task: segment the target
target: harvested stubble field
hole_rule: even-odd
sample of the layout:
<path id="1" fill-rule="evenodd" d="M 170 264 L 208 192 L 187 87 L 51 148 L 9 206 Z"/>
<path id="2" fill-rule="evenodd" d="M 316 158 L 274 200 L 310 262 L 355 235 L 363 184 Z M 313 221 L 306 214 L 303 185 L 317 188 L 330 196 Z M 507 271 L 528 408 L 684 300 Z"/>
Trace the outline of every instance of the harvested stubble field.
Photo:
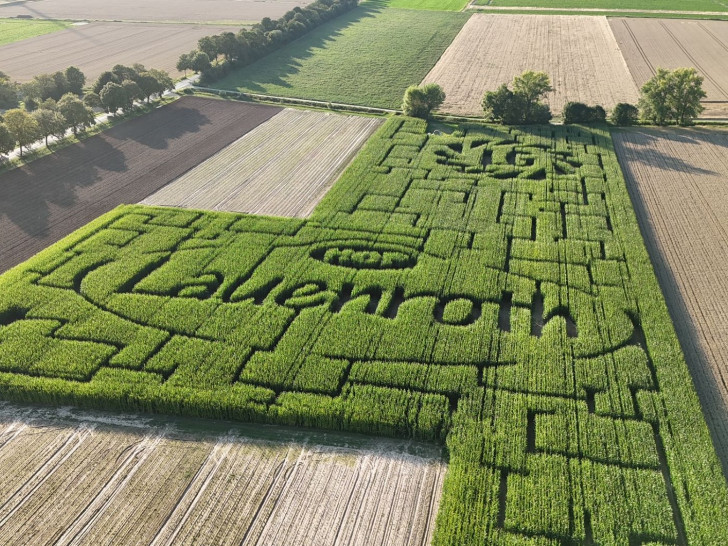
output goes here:
<path id="1" fill-rule="evenodd" d="M 614 132 L 615 144 L 644 236 L 694 381 L 718 452 L 728 476 L 728 323 L 728 287 L 726 283 L 726 266 L 728 259 L 728 132 L 702 129 L 662 130 L 637 129 Z"/>
<path id="2" fill-rule="evenodd" d="M 83 0 L 21 0 L 7 3 L 0 3 L 0 17 L 31 17 L 39 19 L 50 19 L 84 21 L 176 22 L 204 23 L 203 22 L 225 23 L 252 22 L 258 21 L 265 17 L 275 19 L 297 6 L 308 5 L 308 0 L 159 0 L 152 2 L 145 0 L 95 1 Z"/>
<path id="3" fill-rule="evenodd" d="M 225 78 L 215 83 L 214 87 L 253 93 L 389 108 L 400 108 L 405 88 L 420 81 L 434 65 L 452 41 L 468 18 L 468 14 L 386 8 L 380 1 L 368 1 L 253 64 L 233 72 Z"/>
<path id="4" fill-rule="evenodd" d="M 345 435 L 306 434 L 272 428 L 256 431 L 249 428 L 224 430 L 224 424 L 213 424 L 220 433 L 194 432 L 191 427 L 202 429 L 210 424 L 181 421 L 171 424 L 135 417 L 4 406 L 0 412 L 0 545 L 20 545 L 122 544 L 177 545 L 184 544 L 245 545 L 338 544 L 345 545 L 376 544 L 396 546 L 425 545 L 430 543 L 446 468 L 436 446 Z"/>
<path id="5" fill-rule="evenodd" d="M 544 71 L 549 75 L 555 91 L 549 94 L 546 99 L 555 114 L 559 114 L 567 101 L 578 101 L 601 105 L 609 110 L 618 102 L 636 103 L 638 93 L 605 17 L 528 15 L 504 15 L 474 14 L 425 79 L 423 83 L 434 82 L 443 86 L 447 95 L 440 111 L 461 115 L 482 115 L 482 99 L 486 90 L 494 90 L 503 83 L 510 83 L 514 77 L 526 70 Z"/>
<path id="6" fill-rule="evenodd" d="M 141 200 L 208 158 L 281 110 L 280 108 L 210 99 L 185 97 L 146 115 L 122 123 L 102 133 L 67 147 L 0 176 L 0 273 L 17 264 L 121 203 L 133 203 Z"/>
<path id="7" fill-rule="evenodd" d="M 728 22 L 720 21 L 694 21 L 655 19 L 614 18 L 609 20 L 614 34 L 636 84 L 641 87 L 655 72 L 658 67 L 672 69 L 682 67 L 695 67 L 705 78 L 703 86 L 707 94 L 704 104 L 707 110 L 703 113 L 704 117 L 728 117 Z"/>
<path id="8" fill-rule="evenodd" d="M 36 21 L 0 19 L 0 46 L 26 39 L 58 31 L 67 28 L 70 24 L 69 22 L 59 21 Z"/>
<path id="9" fill-rule="evenodd" d="M 228 31 L 236 32 L 240 28 L 226 26 L 131 23 L 114 23 L 97 22 L 69 27 L 62 31 L 18 42 L 0 47 L 0 67 L 16 81 L 25 82 L 40 74 L 62 70 L 71 65 L 76 66 L 84 72 L 88 82 L 92 82 L 104 71 L 109 70 L 116 64 L 130 65 L 140 62 L 148 67 L 166 70 L 175 78 L 183 75 L 175 68 L 180 54 L 195 48 L 200 37 Z"/>
<path id="10" fill-rule="evenodd" d="M 303 218 L 307 217 L 366 141 L 381 123 L 381 119 L 286 109 L 168 185 L 143 200 L 143 204 L 158 205 Z"/>
<path id="11" fill-rule="evenodd" d="M 119 207 L 0 278 L 0 390 L 5 398 L 276 423 L 445 442 L 450 456 L 433 541 L 439 545 L 574 544 L 720 544 L 728 533 L 728 489 L 649 259 L 607 131 L 595 128 L 546 126 L 522 128 L 466 125 L 451 134 L 429 135 L 425 121 L 393 116 L 378 130 L 307 221 L 136 205 Z"/>

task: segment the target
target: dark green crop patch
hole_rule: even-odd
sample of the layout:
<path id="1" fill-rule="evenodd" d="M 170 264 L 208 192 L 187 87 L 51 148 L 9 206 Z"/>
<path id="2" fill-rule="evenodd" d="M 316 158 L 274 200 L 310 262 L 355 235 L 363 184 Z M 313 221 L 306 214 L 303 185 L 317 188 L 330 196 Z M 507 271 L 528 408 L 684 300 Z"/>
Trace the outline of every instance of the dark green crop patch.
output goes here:
<path id="1" fill-rule="evenodd" d="M 515 129 L 466 125 L 452 135 L 428 135 L 424 121 L 397 117 L 384 125 L 307 221 L 133 206 L 113 211 L 0 279 L 0 387 L 5 398 L 242 419 L 444 441 L 451 457 L 434 539 L 436 544 L 719 544 L 727 534 L 726 485 L 643 244 L 608 133 L 574 126 Z"/>

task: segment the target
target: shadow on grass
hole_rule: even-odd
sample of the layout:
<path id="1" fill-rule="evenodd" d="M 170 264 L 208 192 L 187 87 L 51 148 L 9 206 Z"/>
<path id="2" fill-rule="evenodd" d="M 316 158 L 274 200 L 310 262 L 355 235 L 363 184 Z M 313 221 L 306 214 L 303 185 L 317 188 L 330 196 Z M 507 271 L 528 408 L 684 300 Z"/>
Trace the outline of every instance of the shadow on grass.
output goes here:
<path id="1" fill-rule="evenodd" d="M 286 88 L 292 87 L 285 78 L 289 76 L 299 73 L 304 61 L 314 56 L 318 51 L 327 49 L 341 36 L 343 30 L 366 19 L 376 17 L 389 3 L 385 0 L 370 0 L 360 5 L 356 8 L 328 22 L 300 38 L 273 52 L 252 64 L 235 71 L 212 85 L 217 88 L 235 90 L 244 86 L 245 90 L 250 92 L 266 94 L 268 84 Z M 248 78 L 251 73 L 257 73 L 261 75 L 256 82 Z"/>

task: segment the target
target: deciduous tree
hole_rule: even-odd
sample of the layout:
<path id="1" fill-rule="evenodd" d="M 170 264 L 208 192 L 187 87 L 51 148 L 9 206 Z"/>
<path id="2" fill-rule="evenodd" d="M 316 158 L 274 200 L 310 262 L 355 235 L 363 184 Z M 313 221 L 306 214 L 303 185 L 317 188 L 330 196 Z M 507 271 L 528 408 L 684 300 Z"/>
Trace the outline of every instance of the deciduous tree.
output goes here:
<path id="1" fill-rule="evenodd" d="M 689 125 L 704 109 L 700 102 L 707 95 L 702 87 L 703 79 L 694 68 L 679 68 L 671 71 L 658 67 L 656 74 L 644 84 L 641 90 L 641 96 L 638 104 L 642 118 L 658 125 L 665 125 L 672 122 L 682 125 Z"/>
<path id="2" fill-rule="evenodd" d="M 66 121 L 67 126 L 72 129 L 74 136 L 78 135 L 79 130 L 83 130 L 87 127 L 92 126 L 95 122 L 95 118 L 92 110 L 83 104 L 83 103 L 75 94 L 69 93 L 62 97 L 58 104 L 58 110 Z"/>
<path id="3" fill-rule="evenodd" d="M 7 111 L 4 115 L 4 122 L 8 129 L 14 136 L 17 143 L 20 148 L 20 154 L 22 158 L 24 148 L 36 141 L 39 137 L 39 129 L 36 121 L 29 113 L 22 109 L 16 108 Z"/>

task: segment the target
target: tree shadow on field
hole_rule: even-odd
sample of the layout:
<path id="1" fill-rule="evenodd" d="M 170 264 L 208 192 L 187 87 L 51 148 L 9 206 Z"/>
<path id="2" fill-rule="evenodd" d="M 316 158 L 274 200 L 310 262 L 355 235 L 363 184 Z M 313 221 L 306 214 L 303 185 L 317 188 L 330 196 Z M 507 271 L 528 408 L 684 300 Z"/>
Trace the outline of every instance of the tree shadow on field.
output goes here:
<path id="1" fill-rule="evenodd" d="M 82 188 L 91 186 L 101 180 L 101 171 L 124 172 L 127 168 L 125 155 L 103 138 L 94 137 L 0 175 L 0 226 L 4 226 L 8 221 L 29 235 L 43 235 L 49 227 L 50 208 L 68 209 L 77 204 L 77 191 Z"/>
<path id="2" fill-rule="evenodd" d="M 618 153 L 621 146 L 628 150 L 622 157 L 617 153 L 624 175 L 634 176 L 632 165 L 642 165 L 654 168 L 686 174 L 715 176 L 721 174 L 699 163 L 700 156 L 689 153 L 684 157 L 679 157 L 669 152 L 662 151 L 659 143 L 667 141 L 695 146 L 696 151 L 703 143 L 728 147 L 728 133 L 724 133 L 724 139 L 715 138 L 715 134 L 705 130 L 695 129 L 655 129 L 635 128 L 631 129 L 619 129 L 612 132 L 615 142 L 615 149 Z"/>
<path id="3" fill-rule="evenodd" d="M 387 1 L 375 0 L 370 0 L 356 8 L 328 22 L 309 33 L 246 67 L 236 70 L 218 82 L 215 87 L 236 90 L 240 87 L 249 92 L 266 94 L 268 84 L 286 88 L 292 87 L 287 78 L 300 72 L 301 68 L 308 59 L 315 56 L 318 51 L 328 49 L 342 34 L 343 30 L 358 23 L 363 20 L 376 17 L 387 5 Z"/>
<path id="4" fill-rule="evenodd" d="M 211 120 L 197 108 L 184 106 L 177 102 L 170 105 L 161 107 L 147 114 L 140 116 L 118 126 L 109 131 L 109 136 L 114 139 L 125 140 L 132 140 L 148 147 L 160 150 L 169 148 L 172 142 L 187 134 L 199 132 L 202 126 L 209 124 Z"/>

